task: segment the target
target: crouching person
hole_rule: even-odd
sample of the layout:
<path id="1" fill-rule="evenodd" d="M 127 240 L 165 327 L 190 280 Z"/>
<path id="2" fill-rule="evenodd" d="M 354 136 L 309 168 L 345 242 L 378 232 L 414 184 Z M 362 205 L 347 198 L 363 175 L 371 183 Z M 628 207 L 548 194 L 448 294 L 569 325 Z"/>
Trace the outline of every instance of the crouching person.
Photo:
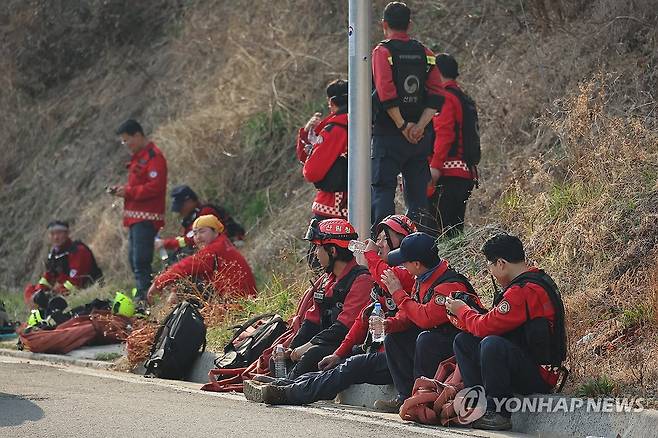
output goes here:
<path id="1" fill-rule="evenodd" d="M 47 227 L 51 248 L 45 263 L 46 270 L 36 285 L 31 284 L 27 285 L 24 291 L 24 299 L 27 306 L 45 308 L 50 298 L 56 295 L 67 295 L 77 289 L 88 287 L 102 277 L 102 272 L 98 266 L 92 252 L 88 246 L 80 241 L 72 241 L 69 234 L 69 223 L 54 219 Z"/>
<path id="2" fill-rule="evenodd" d="M 295 364 L 287 376 L 294 379 L 308 372 L 318 371 L 318 363 L 326 356 L 332 354 L 344 339 L 360 311 L 369 301 L 370 291 L 372 287 L 372 278 L 367 269 L 357 263 L 352 252 L 348 248 L 349 241 L 358 238 L 353 226 L 345 219 L 312 220 L 305 239 L 315 244 L 317 258 L 325 272 L 313 285 L 314 297 L 314 304 L 307 312 L 299 331 L 291 343 L 290 358 Z"/>
<path id="3" fill-rule="evenodd" d="M 318 363 L 318 368 L 322 371 L 306 373 L 295 379 L 277 379 L 267 376 L 258 376 L 252 381 L 245 382 L 244 391 L 245 397 L 252 401 L 274 404 L 284 404 L 299 405 L 312 403 L 319 400 L 331 400 L 351 385 L 364 383 L 383 385 L 392 383 L 382 343 L 372 343 L 372 337 L 368 332 L 370 315 L 376 302 L 380 304 L 387 318 L 393 318 L 398 310 L 381 281 L 377 281 L 371 292 L 371 303 L 363 309 L 338 348 L 333 353 L 326 356 Z M 403 237 L 415 231 L 415 226 L 406 216 L 394 215 L 386 218 L 377 226 L 377 243 L 369 240 L 365 255 L 371 275 L 377 279 L 388 266 L 386 260 L 389 251 L 398 247 Z M 394 267 L 409 291 L 413 288 L 414 280 L 403 268 Z"/>
<path id="4" fill-rule="evenodd" d="M 566 357 L 566 339 L 564 323 L 564 308 L 559 291 L 553 280 L 545 272 L 527 264 L 522 243 L 517 237 L 501 234 L 490 238 L 484 245 L 482 251 L 487 260 L 488 270 L 504 288 L 503 292 L 494 297 L 494 306 L 488 313 L 480 315 L 460 300 L 446 299 L 446 309 L 453 314 L 464 329 L 454 340 L 454 349 L 458 365 L 466 387 L 482 385 L 487 398 L 487 412 L 470 425 L 474 428 L 492 430 L 511 430 L 511 414 L 504 409 L 505 400 L 515 394 L 548 393 L 557 383 L 559 375 L 557 370 Z"/>
<path id="5" fill-rule="evenodd" d="M 391 265 L 403 265 L 406 270 L 415 277 L 414 293 L 411 297 L 405 292 L 396 273 L 390 269 L 384 272 L 382 279 L 399 309 L 399 314 L 405 321 L 406 327 L 402 332 L 390 333 L 390 323 L 386 323 L 387 335 L 385 339 L 386 360 L 399 396 L 393 400 L 378 400 L 375 404 L 376 409 L 388 412 L 398 412 L 404 400 L 410 396 L 416 377 L 433 377 L 441 361 L 453 356 L 453 341 L 459 330 L 450 323 L 445 308 L 445 300 L 452 292 L 460 292 L 475 296 L 475 292 L 466 277 L 451 269 L 446 261 L 440 259 L 434 238 L 425 233 L 418 232 L 411 234 L 403 239 L 400 248 L 390 253 L 387 259 Z"/>
<path id="6" fill-rule="evenodd" d="M 250 267 L 244 257 L 231 243 L 228 237 L 224 232 L 224 226 L 215 215 L 204 215 L 197 218 L 193 224 L 192 229 L 195 244 L 200 251 L 176 263 L 157 276 L 148 292 L 148 300 L 151 305 L 156 295 L 160 295 L 164 288 L 178 282 L 182 289 L 186 291 L 186 286 L 193 286 L 198 290 L 203 292 L 206 298 L 214 297 L 243 297 L 256 295 L 256 286 L 254 277 Z M 170 298 L 174 302 L 176 297 L 174 292 Z"/>

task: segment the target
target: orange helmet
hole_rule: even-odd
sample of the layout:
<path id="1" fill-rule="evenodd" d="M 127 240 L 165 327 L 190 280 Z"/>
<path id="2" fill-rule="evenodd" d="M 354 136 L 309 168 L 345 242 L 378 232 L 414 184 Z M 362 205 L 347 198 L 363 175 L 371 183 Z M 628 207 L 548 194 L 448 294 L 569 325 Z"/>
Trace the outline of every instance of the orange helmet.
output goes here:
<path id="1" fill-rule="evenodd" d="M 390 215 L 386 217 L 377 225 L 376 230 L 376 234 L 379 235 L 385 226 L 389 228 L 393 231 L 406 237 L 408 235 L 413 233 L 417 231 L 416 225 L 405 215 L 396 214 L 394 215 Z"/>
<path id="2" fill-rule="evenodd" d="M 346 220 L 337 218 L 321 220 L 312 219 L 304 239 L 308 240 L 317 245 L 332 244 L 340 247 L 347 248 L 350 240 L 358 239 L 358 235 L 355 231 L 353 226 Z"/>

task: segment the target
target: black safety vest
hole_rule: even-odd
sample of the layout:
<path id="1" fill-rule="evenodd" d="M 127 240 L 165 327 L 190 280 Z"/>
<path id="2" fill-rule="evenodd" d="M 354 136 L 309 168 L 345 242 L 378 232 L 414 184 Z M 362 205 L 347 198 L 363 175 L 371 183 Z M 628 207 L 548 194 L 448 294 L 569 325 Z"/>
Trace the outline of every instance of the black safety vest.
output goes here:
<path id="1" fill-rule="evenodd" d="M 332 287 L 333 292 L 331 296 L 327 297 L 324 292 L 324 287 L 321 285 L 318 289 L 314 291 L 314 299 L 320 310 L 321 320 L 320 322 L 323 329 L 329 328 L 337 319 L 343 308 L 343 304 L 347 296 L 351 289 L 353 283 L 358 276 L 363 275 L 369 272 L 367 268 L 360 265 L 356 265 Z"/>

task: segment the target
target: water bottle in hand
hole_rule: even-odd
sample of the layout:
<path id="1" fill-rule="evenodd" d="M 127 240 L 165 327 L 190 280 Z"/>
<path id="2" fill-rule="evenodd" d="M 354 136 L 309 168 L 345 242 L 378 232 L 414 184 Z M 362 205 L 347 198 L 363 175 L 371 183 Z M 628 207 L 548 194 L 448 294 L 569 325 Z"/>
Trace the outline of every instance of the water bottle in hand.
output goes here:
<path id="1" fill-rule="evenodd" d="M 159 256 L 162 261 L 164 261 L 168 260 L 168 253 L 165 247 L 163 246 L 161 246 L 159 250 Z M 158 236 L 157 235 L 155 240 L 159 242 L 162 242 L 162 239 Z"/>
<path id="2" fill-rule="evenodd" d="M 274 358 L 275 378 L 285 378 L 287 374 L 286 369 L 286 361 L 284 351 L 284 347 L 281 343 L 275 346 L 274 354 Z"/>
<path id="3" fill-rule="evenodd" d="M 373 342 L 383 342 L 385 337 L 384 321 L 384 317 L 380 302 L 376 302 L 373 310 L 369 319 L 369 330 L 371 334 Z"/>
<path id="4" fill-rule="evenodd" d="M 348 249 L 354 253 L 364 253 L 366 249 L 368 243 L 356 240 L 350 240 L 348 244 Z"/>

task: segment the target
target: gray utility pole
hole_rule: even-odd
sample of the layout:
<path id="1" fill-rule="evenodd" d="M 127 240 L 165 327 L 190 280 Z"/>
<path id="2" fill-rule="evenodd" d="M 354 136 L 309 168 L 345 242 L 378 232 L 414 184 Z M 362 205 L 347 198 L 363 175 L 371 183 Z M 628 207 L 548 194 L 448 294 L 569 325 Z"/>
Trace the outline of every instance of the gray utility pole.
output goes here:
<path id="1" fill-rule="evenodd" d="M 371 53 L 369 45 L 371 10 L 371 0 L 349 0 L 349 27 L 348 31 L 349 47 L 349 65 L 348 69 L 349 93 L 348 102 L 349 106 L 348 131 L 348 219 L 358 232 L 360 241 L 370 237 L 371 205 L 371 162 L 370 158 L 371 128 Z"/>

